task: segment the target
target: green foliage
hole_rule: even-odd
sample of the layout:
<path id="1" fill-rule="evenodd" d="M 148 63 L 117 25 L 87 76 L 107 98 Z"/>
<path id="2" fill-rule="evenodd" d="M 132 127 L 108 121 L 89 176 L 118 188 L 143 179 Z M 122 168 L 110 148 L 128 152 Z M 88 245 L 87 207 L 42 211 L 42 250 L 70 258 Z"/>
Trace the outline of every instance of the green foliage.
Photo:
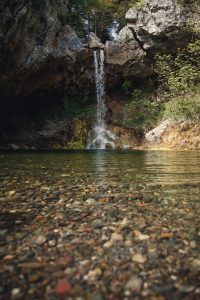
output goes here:
<path id="1" fill-rule="evenodd" d="M 94 31 L 98 35 L 100 35 L 102 31 L 106 30 L 105 29 L 111 21 L 111 15 L 109 9 L 110 5 L 112 1 L 100 0 L 72 0 L 69 4 L 69 12 L 68 21 L 76 30 L 76 31 L 80 37 L 81 36 L 85 37 L 86 33 L 87 35 L 89 31 Z"/>
<path id="2" fill-rule="evenodd" d="M 71 0 L 69 4 L 69 14 L 68 21 L 76 30 L 79 36 L 84 36 L 90 31 L 94 31 L 97 35 L 101 37 L 105 33 L 106 29 L 112 22 L 114 17 L 120 23 L 121 27 L 125 25 L 125 15 L 128 9 L 133 6 L 138 7 L 143 6 L 144 0 L 100 0 Z"/>
<path id="3" fill-rule="evenodd" d="M 78 94 L 72 97 L 66 96 L 65 96 L 61 98 L 58 94 L 57 98 L 60 100 L 55 101 L 51 101 L 48 105 L 48 109 L 45 107 L 39 111 L 37 111 L 36 122 L 38 124 L 42 127 L 46 126 L 50 123 L 54 124 L 64 120 L 66 123 L 66 121 L 70 121 L 75 118 L 86 119 L 93 118 L 93 117 L 95 113 L 95 108 L 91 103 L 91 98 L 88 90 L 87 89 L 82 91 Z"/>
<path id="4" fill-rule="evenodd" d="M 133 89 L 133 85 L 132 81 L 131 81 L 127 79 L 123 82 L 122 87 L 122 88 L 126 95 L 130 95 L 131 94 Z"/>
<path id="5" fill-rule="evenodd" d="M 191 8 L 197 8 L 199 5 L 199 0 L 178 0 L 178 2 L 182 5 L 186 5 L 190 7 Z"/>
<path id="6" fill-rule="evenodd" d="M 59 20 L 63 26 L 67 24 L 68 18 L 68 14 L 67 10 L 62 10 L 62 9 L 58 11 L 58 18 Z"/>
<path id="7" fill-rule="evenodd" d="M 66 119 L 70 120 L 77 117 L 80 118 L 88 118 L 93 116 L 94 114 L 95 108 L 89 103 L 90 101 L 90 95 L 88 90 L 84 90 L 72 98 L 67 97 L 67 96 L 62 99 L 62 104 L 61 109 L 62 107 L 61 113 L 61 117 Z"/>
<path id="8" fill-rule="evenodd" d="M 175 56 L 169 54 L 161 55 L 156 56 L 156 70 L 159 76 L 160 90 L 168 97 L 173 97 L 179 95 L 183 95 L 189 91 L 194 91 L 196 86 L 200 81 L 200 30 L 199 32 L 196 27 L 194 31 L 190 33 L 193 34 L 193 39 L 184 50 L 179 50 Z"/>
<path id="9" fill-rule="evenodd" d="M 85 148 L 85 146 L 88 134 L 88 126 L 86 122 L 77 118 L 74 118 L 71 125 L 71 133 L 72 133 L 70 141 L 68 143 L 67 147 L 71 149 L 81 149 Z"/>
<path id="10" fill-rule="evenodd" d="M 154 87 L 152 82 L 150 80 L 149 84 L 147 84 L 145 88 L 141 89 L 135 89 L 132 93 L 131 101 L 125 105 L 124 112 L 124 118 L 123 125 L 128 127 L 137 126 L 142 126 L 147 127 L 151 126 L 155 123 L 157 122 L 160 117 L 163 104 L 160 103 L 155 101 L 154 96 Z"/>
<path id="11" fill-rule="evenodd" d="M 200 121 L 200 93 L 195 93 L 197 94 L 192 94 L 188 95 L 183 98 L 175 98 L 165 104 L 164 119 L 171 118 L 178 121 L 184 121 L 191 120 Z"/>
<path id="12" fill-rule="evenodd" d="M 178 50 L 177 54 L 175 55 L 166 54 L 161 56 L 162 55 L 156 55 L 156 70 L 158 74 L 159 78 L 159 93 L 168 101 L 165 105 L 165 107 L 163 115 L 164 119 L 168 118 L 172 118 L 176 120 L 200 120 L 200 91 L 199 87 L 200 83 L 200 28 L 195 24 L 192 29 L 192 24 L 188 24 L 188 31 L 191 35 L 191 41 L 184 50 Z"/>
<path id="13" fill-rule="evenodd" d="M 75 150 L 80 149 L 85 149 L 86 146 L 85 143 L 84 143 L 81 141 L 72 141 L 68 142 L 68 143 L 66 147 L 67 149 L 71 149 Z"/>
<path id="14" fill-rule="evenodd" d="M 112 8 L 113 12 L 115 12 L 117 14 L 119 23 L 122 25 L 120 26 L 124 26 L 126 25 L 125 16 L 126 13 L 129 8 L 134 7 L 138 8 L 143 6 L 145 1 L 143 0 L 113 0 Z"/>

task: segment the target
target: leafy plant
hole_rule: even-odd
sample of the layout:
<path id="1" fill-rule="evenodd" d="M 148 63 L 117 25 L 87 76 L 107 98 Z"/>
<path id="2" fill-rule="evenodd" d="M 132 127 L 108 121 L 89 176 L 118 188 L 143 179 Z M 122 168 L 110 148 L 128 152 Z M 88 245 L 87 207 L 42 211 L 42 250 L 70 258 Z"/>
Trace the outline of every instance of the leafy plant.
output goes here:
<path id="1" fill-rule="evenodd" d="M 142 7 L 144 5 L 145 1 L 143 0 L 113 0 L 112 7 L 112 11 L 116 13 L 119 22 L 122 27 L 126 25 L 125 16 L 125 15 L 129 8 L 133 7 L 138 8 Z"/>
<path id="2" fill-rule="evenodd" d="M 68 20 L 71 25 L 75 28 L 79 36 L 85 37 L 88 33 L 88 32 L 92 31 L 96 32 L 96 34 L 100 36 L 102 32 L 111 22 L 112 17 L 111 16 L 109 9 L 110 6 L 112 1 L 110 0 L 109 1 L 103 0 L 72 0 L 69 4 L 69 13 Z"/>
<path id="3" fill-rule="evenodd" d="M 185 94 L 189 91 L 194 91 L 195 87 L 200 81 L 200 30 L 198 31 L 196 27 L 195 30 L 190 32 L 193 34 L 193 38 L 186 48 L 182 50 L 179 49 L 176 55 L 167 54 L 163 55 L 156 55 L 156 66 L 155 70 L 157 71 L 159 77 L 160 89 L 168 98 L 172 97 Z"/>
<path id="4" fill-rule="evenodd" d="M 123 82 L 122 87 L 122 88 L 126 95 L 130 95 L 133 89 L 133 85 L 132 81 L 131 81 L 127 79 Z"/>
<path id="5" fill-rule="evenodd" d="M 131 100 L 130 102 L 125 105 L 124 110 L 124 118 L 123 125 L 126 126 L 130 127 L 135 126 L 141 126 L 148 127 L 153 125 L 160 118 L 163 105 L 162 103 L 155 101 L 155 99 L 154 95 L 155 89 L 153 84 L 150 80 L 149 83 L 144 87 L 140 89 L 134 89 L 132 93 Z"/>
<path id="6" fill-rule="evenodd" d="M 82 118 L 86 118 L 93 117 L 95 110 L 94 106 L 89 103 L 90 99 L 90 97 L 89 90 L 84 90 L 72 98 L 70 98 L 66 96 L 62 99 L 62 113 L 61 111 L 62 117 L 63 117 L 69 120 L 76 117 Z"/>
<path id="7" fill-rule="evenodd" d="M 69 12 L 68 21 L 76 30 L 79 36 L 85 37 L 89 31 L 93 31 L 100 37 L 104 37 L 106 29 L 112 22 L 114 17 L 120 24 L 120 28 L 126 24 L 125 19 L 125 15 L 127 11 L 130 7 L 139 7 L 144 4 L 144 0 L 83 0 L 71 0 L 69 4 Z"/>
<path id="8" fill-rule="evenodd" d="M 184 121 L 191 120 L 200 121 L 200 93 L 196 93 L 196 94 L 191 93 L 184 97 L 175 98 L 165 104 L 165 108 L 163 118 L 165 119 L 172 118 L 175 120 L 180 121 Z"/>

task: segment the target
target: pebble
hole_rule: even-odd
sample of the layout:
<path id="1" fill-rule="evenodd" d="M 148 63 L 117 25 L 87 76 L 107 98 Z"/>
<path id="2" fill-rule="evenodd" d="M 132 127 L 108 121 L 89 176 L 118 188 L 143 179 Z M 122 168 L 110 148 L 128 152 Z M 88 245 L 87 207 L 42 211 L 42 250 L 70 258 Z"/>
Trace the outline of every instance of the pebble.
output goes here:
<path id="1" fill-rule="evenodd" d="M 113 246 L 112 242 L 109 241 L 103 244 L 104 249 L 105 248 L 111 248 Z"/>
<path id="2" fill-rule="evenodd" d="M 193 249 L 194 249 L 198 246 L 197 245 L 196 241 L 191 241 L 190 243 L 190 247 Z"/>
<path id="3" fill-rule="evenodd" d="M 43 245 L 46 241 L 46 237 L 43 235 L 41 235 L 37 237 L 36 241 L 35 241 L 37 245 Z"/>
<path id="4" fill-rule="evenodd" d="M 143 241 L 143 240 L 147 240 L 151 237 L 149 235 L 143 234 L 139 231 L 137 230 L 135 230 L 134 233 L 137 239 Z"/>
<path id="5" fill-rule="evenodd" d="M 101 276 L 102 274 L 102 270 L 99 268 L 95 268 L 94 270 L 90 270 L 87 276 L 89 280 L 95 280 L 96 278 Z"/>
<path id="6" fill-rule="evenodd" d="M 192 267 L 196 268 L 200 268 L 200 258 L 199 258 L 192 260 L 191 265 L 192 263 Z"/>
<path id="7" fill-rule="evenodd" d="M 70 283 L 65 279 L 61 280 L 59 280 L 57 285 L 56 288 L 56 293 L 58 296 L 62 296 L 67 295 L 71 292 L 72 289 Z"/>
<path id="8" fill-rule="evenodd" d="M 169 205 L 169 201 L 165 199 L 162 201 L 162 205 L 167 206 Z"/>
<path id="9" fill-rule="evenodd" d="M 9 172 L 1 168 L 2 172 L 0 194 L 0 253 L 1 267 L 0 298 L 5 299 L 58 299 L 81 300 L 85 299 L 96 300 L 122 300 L 141 299 L 164 300 L 164 298 L 182 299 L 184 297 L 198 300 L 200 292 L 198 278 L 198 273 L 200 269 L 199 247 L 199 223 L 198 182 L 188 184 L 188 193 L 182 194 L 182 186 L 178 185 L 179 194 L 175 192 L 176 186 L 173 181 L 173 202 L 171 196 L 171 188 L 170 183 L 148 188 L 144 181 L 143 175 L 134 179 L 131 172 L 124 174 L 123 178 L 117 168 L 108 170 L 101 176 L 101 172 L 94 173 L 101 177 L 96 179 L 92 170 L 81 172 L 79 161 L 77 169 L 68 160 L 59 167 L 59 159 L 51 172 L 52 161 L 48 159 L 46 169 L 42 168 L 40 159 L 31 172 L 29 168 L 24 169 L 20 161 L 20 169 L 10 168 Z M 8 201 L 8 194 L 11 190 L 17 192 L 10 197 L 16 201 Z M 56 172 L 60 167 L 60 174 L 68 174 L 63 177 Z M 20 289 L 19 293 L 15 295 L 14 288 Z M 168 174 L 168 165 L 163 166 Z M 83 160 L 84 167 L 88 161 Z M 170 179 L 172 174 L 170 170 Z"/>
<path id="10" fill-rule="evenodd" d="M 146 257 L 140 254 L 134 254 L 132 257 L 132 261 L 143 264 L 144 263 L 145 263 L 147 259 L 146 258 Z"/>
<path id="11" fill-rule="evenodd" d="M 56 240 L 50 240 L 48 243 L 49 246 L 52 247 L 56 245 Z"/>
<path id="12" fill-rule="evenodd" d="M 135 276 L 131 277 L 127 283 L 126 282 L 125 289 L 132 290 L 130 291 L 135 292 L 139 293 L 142 287 L 142 282 L 141 278 L 138 277 L 138 276 Z"/>
<path id="13" fill-rule="evenodd" d="M 124 242 L 124 246 L 127 247 L 132 247 L 133 243 L 131 240 L 127 240 Z"/>
<path id="14" fill-rule="evenodd" d="M 128 227 L 129 226 L 129 222 L 127 217 L 125 217 L 120 224 L 120 228 L 123 229 Z"/>
<path id="15" fill-rule="evenodd" d="M 111 241 L 115 242 L 119 241 L 123 241 L 123 236 L 122 235 L 115 232 L 113 233 L 112 233 L 111 237 Z"/>
<path id="16" fill-rule="evenodd" d="M 16 193 L 16 191 L 14 190 L 12 190 L 8 192 L 8 197 L 11 197 L 15 195 Z"/>
<path id="17" fill-rule="evenodd" d="M 85 201 L 87 205 L 93 205 L 97 204 L 97 201 L 94 199 L 88 199 Z"/>
<path id="18" fill-rule="evenodd" d="M 18 288 L 14 288 L 14 290 L 13 288 L 11 292 L 12 298 L 17 298 L 18 297 L 20 293 L 20 289 Z"/>

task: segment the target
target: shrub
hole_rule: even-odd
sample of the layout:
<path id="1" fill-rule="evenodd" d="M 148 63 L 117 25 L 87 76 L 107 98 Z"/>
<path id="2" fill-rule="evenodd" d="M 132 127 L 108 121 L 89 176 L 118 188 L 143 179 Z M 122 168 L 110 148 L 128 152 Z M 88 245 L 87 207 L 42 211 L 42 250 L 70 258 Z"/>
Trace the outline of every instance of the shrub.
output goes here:
<path id="1" fill-rule="evenodd" d="M 179 49 L 176 55 L 167 54 L 163 55 L 156 55 L 156 70 L 158 74 L 160 86 L 160 91 L 164 92 L 165 96 L 172 97 L 185 94 L 189 91 L 194 91 L 196 86 L 200 81 L 200 30 L 196 29 L 190 34 L 193 34 L 193 39 L 184 50 Z"/>
<path id="2" fill-rule="evenodd" d="M 133 89 L 133 85 L 132 81 L 131 81 L 127 79 L 123 82 L 122 87 L 122 88 L 126 95 L 130 95 Z"/>
<path id="3" fill-rule="evenodd" d="M 68 20 L 69 24 L 73 26 L 79 36 L 84 37 L 88 34 L 89 31 L 93 31 L 99 36 L 111 22 L 112 18 L 110 10 L 111 0 L 71 0 L 69 3 L 69 11 Z"/>
<path id="4" fill-rule="evenodd" d="M 163 114 L 164 119 L 171 118 L 178 121 L 184 121 L 191 120 L 200 121 L 200 93 L 195 93 L 197 94 L 191 94 L 182 98 L 175 98 L 172 100 L 166 103 L 165 105 L 164 116 Z"/>
<path id="5" fill-rule="evenodd" d="M 156 101 L 155 100 L 154 93 L 155 89 L 152 82 L 151 81 L 142 89 L 136 89 L 132 92 L 131 101 L 125 105 L 124 110 L 124 118 L 123 125 L 128 127 L 137 126 L 143 126 L 147 127 L 151 126 L 155 123 L 157 122 L 160 117 L 160 111 L 162 110 L 163 104 Z"/>

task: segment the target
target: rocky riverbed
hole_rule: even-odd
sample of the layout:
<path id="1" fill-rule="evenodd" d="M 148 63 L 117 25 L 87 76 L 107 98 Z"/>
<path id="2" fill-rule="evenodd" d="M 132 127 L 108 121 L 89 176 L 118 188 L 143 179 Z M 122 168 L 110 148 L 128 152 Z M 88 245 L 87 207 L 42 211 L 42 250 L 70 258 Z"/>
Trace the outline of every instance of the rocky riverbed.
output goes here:
<path id="1" fill-rule="evenodd" d="M 144 159 L 144 153 L 139 152 L 135 154 L 104 154 L 99 156 L 95 153 L 85 154 L 40 154 L 36 155 L 26 154 L 1 154 L 0 231 L 0 294 L 1 299 L 89 299 L 93 300 L 114 299 L 149 299 L 154 300 L 175 299 L 200 299 L 200 287 L 199 283 L 200 269 L 199 243 L 200 239 L 199 210 L 199 179 L 198 167 L 199 161 L 197 152 L 189 154 L 186 162 L 183 154 L 178 155 L 154 153 L 154 160 L 149 152 Z M 177 161 L 177 170 L 173 164 Z M 11 163 L 13 168 L 7 168 Z"/>

